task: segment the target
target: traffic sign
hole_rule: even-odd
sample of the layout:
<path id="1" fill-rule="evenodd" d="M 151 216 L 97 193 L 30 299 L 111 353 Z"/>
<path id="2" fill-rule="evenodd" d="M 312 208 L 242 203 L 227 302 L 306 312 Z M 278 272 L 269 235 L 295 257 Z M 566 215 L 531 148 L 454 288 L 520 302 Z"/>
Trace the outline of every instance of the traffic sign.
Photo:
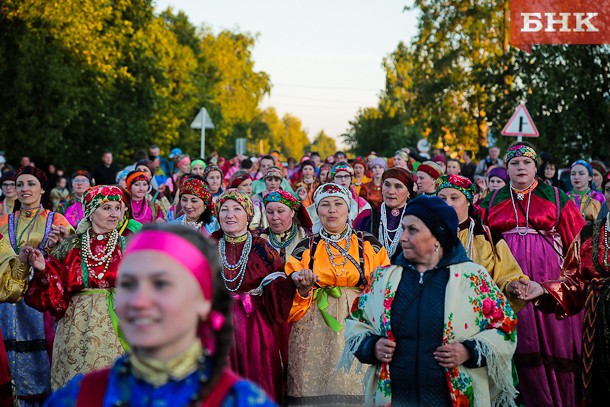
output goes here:
<path id="1" fill-rule="evenodd" d="M 505 136 L 539 137 L 539 133 L 531 117 L 524 104 L 520 104 L 502 131 L 501 134 Z"/>

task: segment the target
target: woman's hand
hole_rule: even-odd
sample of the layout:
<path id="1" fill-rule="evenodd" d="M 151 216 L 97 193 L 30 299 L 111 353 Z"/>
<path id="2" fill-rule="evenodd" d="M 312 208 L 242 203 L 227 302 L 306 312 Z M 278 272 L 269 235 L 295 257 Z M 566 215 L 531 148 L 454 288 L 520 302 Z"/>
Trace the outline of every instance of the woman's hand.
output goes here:
<path id="1" fill-rule="evenodd" d="M 303 200 L 307 199 L 308 195 L 306 189 L 302 187 L 299 187 L 296 192 L 297 192 L 298 197 L 303 201 Z"/>
<path id="2" fill-rule="evenodd" d="M 375 347 L 375 355 L 378 360 L 383 363 L 390 363 L 392 359 L 396 347 L 396 343 L 386 338 L 381 338 L 376 342 Z"/>
<path id="3" fill-rule="evenodd" d="M 438 347 L 433 354 L 435 359 L 441 367 L 448 368 L 453 368 L 463 364 L 470 359 L 470 353 L 466 347 L 461 343 L 453 343 L 451 344 L 445 345 Z"/>
<path id="4" fill-rule="evenodd" d="M 18 257 L 19 262 L 23 264 L 28 264 L 31 251 L 34 250 L 32 246 L 28 245 L 27 245 L 23 247 L 21 247 L 19 252 Z"/>
<path id="5" fill-rule="evenodd" d="M 540 283 L 534 281 L 530 281 L 528 285 L 527 290 L 523 291 L 518 297 L 519 299 L 527 301 L 531 301 L 545 294 L 545 290 Z"/>
<path id="6" fill-rule="evenodd" d="M 305 298 L 308 297 L 311 290 L 314 285 L 319 281 L 319 277 L 315 274 L 309 269 L 303 269 L 299 272 L 295 272 L 291 274 L 291 278 L 292 278 L 295 284 L 300 295 Z"/>
<path id="7" fill-rule="evenodd" d="M 63 226 L 52 225 L 52 229 L 47 238 L 47 243 L 46 247 L 50 249 L 55 247 L 57 244 L 61 243 L 64 239 L 68 237 L 69 234 L 67 229 Z"/>
<path id="8" fill-rule="evenodd" d="M 520 298 L 528 292 L 530 280 L 527 277 L 523 276 L 517 280 L 510 282 L 507 287 L 507 291 L 511 294 L 518 298 Z"/>
<path id="9" fill-rule="evenodd" d="M 29 259 L 28 259 L 30 266 L 39 271 L 41 271 L 45 270 L 46 266 L 45 258 L 41 252 L 35 249 L 32 249 L 29 255 Z"/>

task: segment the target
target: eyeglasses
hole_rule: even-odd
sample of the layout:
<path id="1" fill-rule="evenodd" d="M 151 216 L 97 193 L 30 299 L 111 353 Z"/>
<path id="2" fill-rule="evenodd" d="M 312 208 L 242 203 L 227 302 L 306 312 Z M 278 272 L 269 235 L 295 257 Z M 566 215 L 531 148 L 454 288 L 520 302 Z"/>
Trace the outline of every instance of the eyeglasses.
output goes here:
<path id="1" fill-rule="evenodd" d="M 1 186 L 5 188 L 9 188 L 10 187 L 14 188 L 16 187 L 16 183 L 2 183 L 2 185 Z"/>
<path id="2" fill-rule="evenodd" d="M 335 175 L 335 180 L 348 180 L 352 178 L 351 175 Z"/>
<path id="3" fill-rule="evenodd" d="M 91 182 L 87 179 L 84 180 L 80 179 L 76 179 L 72 181 L 73 183 L 78 184 L 84 184 L 89 183 Z"/>

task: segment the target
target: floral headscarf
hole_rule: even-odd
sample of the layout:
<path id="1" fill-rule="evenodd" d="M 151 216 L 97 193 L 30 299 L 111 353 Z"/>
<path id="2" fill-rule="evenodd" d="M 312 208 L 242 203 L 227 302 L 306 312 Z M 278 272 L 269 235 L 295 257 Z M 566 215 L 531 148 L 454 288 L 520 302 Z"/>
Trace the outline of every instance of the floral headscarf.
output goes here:
<path id="1" fill-rule="evenodd" d="M 472 182 L 468 178 L 458 175 L 453 174 L 449 175 L 443 175 L 439 177 L 436 181 L 436 195 L 441 190 L 445 188 L 451 188 L 456 189 L 464 194 L 470 203 L 472 204 L 474 199 L 475 192 L 475 188 Z"/>
<path id="2" fill-rule="evenodd" d="M 271 202 L 278 202 L 283 204 L 295 211 L 299 208 L 300 203 L 293 195 L 286 191 L 282 190 L 276 190 L 278 191 L 273 191 L 267 194 L 264 198 L 264 204 L 266 205 Z"/>
<path id="3" fill-rule="evenodd" d="M 333 183 L 327 183 L 319 187 L 315 192 L 313 197 L 316 211 L 321 200 L 327 197 L 339 197 L 345 200 L 349 209 L 351 205 L 351 193 L 347 189 L 340 185 Z"/>
<path id="4" fill-rule="evenodd" d="M 333 180 L 336 174 L 340 172 L 346 172 L 353 177 L 354 173 L 354 169 L 348 164 L 342 162 L 337 164 L 332 167 L 329 173 L 330 180 Z"/>
<path id="5" fill-rule="evenodd" d="M 267 169 L 267 170 L 264 177 L 265 179 L 270 178 L 276 178 L 283 179 L 283 174 L 282 169 L 276 166 L 272 166 Z"/>
<path id="6" fill-rule="evenodd" d="M 353 160 L 352 165 L 352 166 L 355 170 L 355 166 L 358 164 L 362 165 L 366 171 L 367 165 L 363 158 L 361 157 L 357 157 Z"/>
<path id="7" fill-rule="evenodd" d="M 250 179 L 250 174 L 245 170 L 240 170 L 235 172 L 232 176 L 230 181 L 229 188 L 238 188 L 238 186 L 248 179 Z"/>
<path id="8" fill-rule="evenodd" d="M 602 162 L 597 160 L 594 160 L 590 162 L 592 169 L 597 170 L 602 176 L 607 172 L 607 168 L 606 167 Z"/>
<path id="9" fill-rule="evenodd" d="M 527 157 L 533 159 L 537 166 L 538 162 L 538 155 L 534 149 L 526 145 L 520 144 L 510 147 L 506 153 L 504 160 L 507 166 L 510 160 L 517 157 Z"/>
<path id="10" fill-rule="evenodd" d="M 254 206 L 252 201 L 248 195 L 244 192 L 236 188 L 230 188 L 221 194 L 217 199 L 215 203 L 215 209 L 217 214 L 220 214 L 220 210 L 223 204 L 228 200 L 233 200 L 243 207 L 247 215 L 248 219 L 248 223 L 250 223 L 254 216 Z"/>
<path id="11" fill-rule="evenodd" d="M 89 219 L 93 212 L 105 203 L 111 201 L 119 202 L 122 201 L 123 195 L 123 190 L 117 186 L 101 185 L 87 189 L 83 196 L 84 212 L 84 219 Z"/>
<path id="12" fill-rule="evenodd" d="M 210 206 L 212 202 L 212 193 L 208 186 L 202 178 L 196 177 L 185 177 L 182 181 L 180 187 L 180 196 L 187 194 L 196 196 L 201 199 L 204 203 L 206 208 Z"/>

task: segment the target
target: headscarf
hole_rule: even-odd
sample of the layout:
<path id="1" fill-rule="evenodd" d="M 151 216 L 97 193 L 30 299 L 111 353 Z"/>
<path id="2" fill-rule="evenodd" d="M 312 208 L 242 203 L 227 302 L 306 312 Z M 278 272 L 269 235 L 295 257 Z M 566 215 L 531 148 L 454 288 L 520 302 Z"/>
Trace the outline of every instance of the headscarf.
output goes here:
<path id="1" fill-rule="evenodd" d="M 386 171 L 388 168 L 387 162 L 384 158 L 380 157 L 375 157 L 370 164 L 370 168 L 372 169 L 375 165 L 379 165 L 382 166 Z"/>
<path id="2" fill-rule="evenodd" d="M 310 166 L 315 169 L 316 169 L 316 165 L 315 164 L 312 160 L 308 159 L 306 159 L 300 163 L 300 166 L 301 172 L 305 166 Z"/>
<path id="3" fill-rule="evenodd" d="M 190 165 L 190 169 L 192 170 L 195 165 L 199 165 L 203 166 L 204 170 L 205 170 L 207 166 L 205 162 L 201 159 L 196 159 L 192 161 Z"/>
<path id="4" fill-rule="evenodd" d="M 219 166 L 215 165 L 210 165 L 206 167 L 204 171 L 203 177 L 207 182 L 207 179 L 210 173 L 214 171 L 216 171 L 220 173 L 221 175 L 221 180 L 224 176 L 224 174 L 222 170 Z"/>
<path id="5" fill-rule="evenodd" d="M 107 202 L 112 201 L 120 202 L 123 197 L 123 190 L 117 186 L 101 185 L 97 186 L 91 187 L 84 192 L 83 197 L 83 202 L 84 206 L 83 213 L 85 218 L 89 219 L 93 212 L 102 205 Z"/>
<path id="6" fill-rule="evenodd" d="M 409 155 L 409 151 L 404 149 L 399 149 L 401 150 L 397 150 L 394 154 L 394 156 L 398 156 L 402 158 L 404 161 L 408 163 L 409 161 L 410 156 Z"/>
<path id="7" fill-rule="evenodd" d="M 339 163 L 334 165 L 331 169 L 329 173 L 329 180 L 333 180 L 337 173 L 342 172 L 346 172 L 353 177 L 354 173 L 354 170 L 349 164 L 342 162 Z"/>
<path id="8" fill-rule="evenodd" d="M 526 145 L 518 144 L 513 146 L 508 149 L 504 158 L 505 165 L 508 165 L 509 161 L 514 158 L 519 157 L 526 157 L 530 158 L 535 161 L 536 165 L 538 165 L 538 155 L 535 150 L 531 147 Z"/>
<path id="9" fill-rule="evenodd" d="M 411 172 L 402 168 L 394 167 L 385 171 L 382 176 L 382 182 L 389 178 L 394 178 L 398 180 L 405 185 L 409 192 L 411 198 L 415 195 L 415 180 Z"/>
<path id="10" fill-rule="evenodd" d="M 587 162 L 579 159 L 573 162 L 570 167 L 572 169 L 575 165 L 580 165 L 584 166 L 587 170 L 590 177 L 593 177 L 593 169 L 591 165 Z M 595 190 L 595 185 L 592 179 L 589 183 L 589 187 L 591 190 Z"/>
<path id="11" fill-rule="evenodd" d="M 86 177 L 89 181 L 91 184 L 92 180 L 92 175 L 88 172 L 84 170 L 78 170 L 74 172 L 71 177 L 71 181 L 73 181 L 77 176 L 81 176 Z"/>
<path id="12" fill-rule="evenodd" d="M 316 211 L 322 199 L 329 197 L 338 197 L 344 199 L 346 203 L 349 211 L 351 204 L 351 193 L 347 189 L 340 185 L 333 183 L 326 183 L 316 189 L 313 197 Z"/>
<path id="13" fill-rule="evenodd" d="M 446 166 L 447 162 L 446 157 L 443 155 L 435 155 L 432 159 L 432 161 L 436 163 L 441 162 L 445 164 Z"/>
<path id="14" fill-rule="evenodd" d="M 230 188 L 221 194 L 217 199 L 215 203 L 215 209 L 217 214 L 220 214 L 220 210 L 223 204 L 228 200 L 233 200 L 243 207 L 247 215 L 247 220 L 248 224 L 251 222 L 254 216 L 254 206 L 252 201 L 248 195 L 244 192 L 236 188 Z"/>
<path id="15" fill-rule="evenodd" d="M 229 188 L 236 188 L 242 183 L 248 179 L 250 179 L 250 174 L 245 170 L 237 170 L 232 176 L 229 184 Z"/>
<path id="16" fill-rule="evenodd" d="M 116 184 L 120 184 L 119 183 L 122 179 L 126 178 L 130 171 L 128 169 L 124 169 L 117 173 L 116 180 Z"/>
<path id="17" fill-rule="evenodd" d="M 283 173 L 282 169 L 276 166 L 270 166 L 265 173 L 264 178 L 264 179 L 271 178 L 279 178 L 281 181 L 283 178 Z"/>
<path id="18" fill-rule="evenodd" d="M 140 166 L 146 166 L 150 171 L 153 178 L 156 171 L 153 161 L 149 160 L 141 160 L 136 163 L 136 168 Z"/>
<path id="19" fill-rule="evenodd" d="M 434 196 L 420 195 L 409 202 L 405 210 L 404 215 L 412 215 L 418 218 L 424 223 L 439 242 L 446 253 L 452 249 L 459 241 L 457 233 L 459 224 L 457 214 L 454 208 L 445 203 L 441 198 Z"/>
<path id="20" fill-rule="evenodd" d="M 607 172 L 607 168 L 606 167 L 602 162 L 597 160 L 594 160 L 590 162 L 592 169 L 597 170 L 602 176 Z"/>
<path id="21" fill-rule="evenodd" d="M 276 202 L 281 203 L 285 205 L 296 212 L 300 205 L 300 203 L 293 195 L 286 191 L 282 190 L 276 190 L 278 191 L 273 191 L 269 193 L 265 196 L 263 200 L 265 205 L 271 202 Z"/>
<path id="22" fill-rule="evenodd" d="M 355 169 L 356 164 L 359 164 L 363 166 L 365 170 L 367 169 L 367 165 L 363 158 L 359 157 L 356 157 L 352 162 L 352 167 Z"/>
<path id="23" fill-rule="evenodd" d="M 39 182 L 43 190 L 47 192 L 47 186 L 48 180 L 46 174 L 41 170 L 36 167 L 32 166 L 26 166 L 20 168 L 15 175 L 15 180 L 22 175 L 31 175 L 35 177 Z"/>
<path id="24" fill-rule="evenodd" d="M 610 171 L 609 171 L 607 172 L 606 172 L 603 178 L 602 185 L 601 183 L 602 192 L 604 192 L 605 186 L 609 181 L 610 183 Z"/>
<path id="25" fill-rule="evenodd" d="M 210 206 L 212 202 L 212 193 L 205 181 L 199 177 L 189 176 L 191 177 L 185 177 L 182 179 L 179 191 L 180 191 L 180 196 L 187 194 L 196 196 L 201 199 L 204 203 L 206 208 Z"/>
<path id="26" fill-rule="evenodd" d="M 436 180 L 436 195 L 441 190 L 445 188 L 452 188 L 457 190 L 464 194 L 468 200 L 472 205 L 476 191 L 475 188 L 471 180 L 465 177 L 458 175 L 452 174 L 450 175 L 443 175 Z"/>
<path id="27" fill-rule="evenodd" d="M 418 166 L 417 170 L 419 173 L 419 171 L 423 172 L 427 174 L 434 179 L 435 179 L 439 178 L 442 174 L 442 170 L 439 165 L 432 161 L 425 161 Z"/>
<path id="28" fill-rule="evenodd" d="M 507 171 L 506 168 L 502 167 L 494 167 L 489 171 L 488 175 L 488 179 L 490 179 L 493 177 L 497 177 L 501 179 L 507 184 L 509 183 L 510 179 Z"/>
<path id="29" fill-rule="evenodd" d="M 129 172 L 126 178 L 126 189 L 131 192 L 131 187 L 135 182 L 140 181 L 145 181 L 148 183 L 150 183 L 148 176 L 145 172 L 141 171 L 133 171 Z"/>

